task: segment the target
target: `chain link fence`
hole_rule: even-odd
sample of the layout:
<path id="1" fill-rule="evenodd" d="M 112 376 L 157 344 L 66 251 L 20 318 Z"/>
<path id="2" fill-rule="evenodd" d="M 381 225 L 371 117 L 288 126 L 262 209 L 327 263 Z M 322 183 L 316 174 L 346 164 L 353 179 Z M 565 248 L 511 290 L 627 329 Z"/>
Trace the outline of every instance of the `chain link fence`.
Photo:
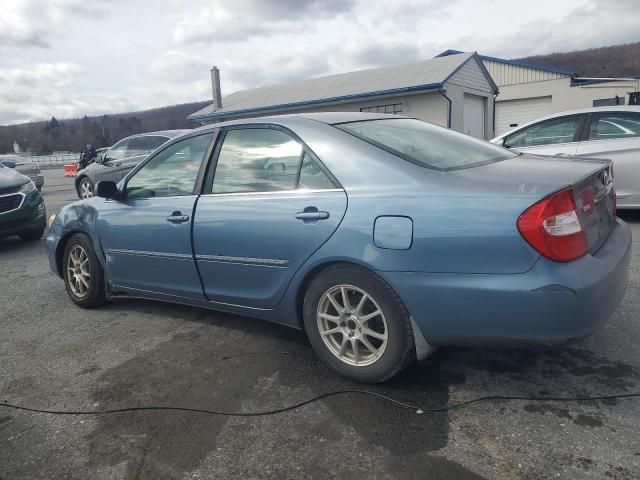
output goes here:
<path id="1" fill-rule="evenodd" d="M 61 154 L 41 155 L 20 155 L 20 161 L 25 163 L 29 162 L 36 163 L 41 169 L 54 168 L 61 168 L 66 163 L 77 163 L 81 154 L 77 153 L 59 153 Z"/>

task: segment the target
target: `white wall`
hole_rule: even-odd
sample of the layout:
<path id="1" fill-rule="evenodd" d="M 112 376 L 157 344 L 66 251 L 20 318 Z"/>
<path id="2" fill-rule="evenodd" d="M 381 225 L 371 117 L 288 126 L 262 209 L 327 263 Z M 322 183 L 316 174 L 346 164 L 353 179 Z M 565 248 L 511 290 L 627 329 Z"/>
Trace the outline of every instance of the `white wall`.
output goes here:
<path id="1" fill-rule="evenodd" d="M 551 96 L 551 113 L 555 113 L 575 109 L 593 107 L 593 99 L 612 98 L 617 95 L 625 98 L 625 105 L 628 100 L 628 93 L 635 91 L 634 82 L 612 82 L 582 86 L 570 86 L 571 78 L 562 78 L 551 80 L 526 83 L 514 85 L 504 85 L 500 87 L 500 92 L 497 98 L 498 102 L 507 100 Z"/>

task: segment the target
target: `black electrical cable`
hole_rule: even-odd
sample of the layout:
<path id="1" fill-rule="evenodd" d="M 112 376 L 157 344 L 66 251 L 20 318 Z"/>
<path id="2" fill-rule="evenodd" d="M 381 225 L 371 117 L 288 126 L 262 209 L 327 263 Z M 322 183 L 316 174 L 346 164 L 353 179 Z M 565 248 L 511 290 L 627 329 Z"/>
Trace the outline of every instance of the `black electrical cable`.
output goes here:
<path id="1" fill-rule="evenodd" d="M 336 396 L 353 394 L 370 396 L 387 401 L 394 405 L 402 408 L 414 410 L 416 414 L 431 413 L 440 413 L 467 407 L 473 404 L 484 402 L 511 401 L 550 402 L 585 402 L 631 398 L 640 398 L 640 393 L 633 393 L 610 395 L 574 397 L 505 396 L 501 395 L 484 396 L 442 407 L 430 408 L 423 407 L 399 401 L 383 394 L 364 390 L 339 390 L 322 394 L 288 406 L 276 409 L 256 412 L 229 412 L 187 407 L 167 406 L 144 406 L 99 410 L 52 410 L 32 408 L 4 402 L 0 402 L 0 407 L 5 407 L 13 409 L 38 413 L 58 415 L 101 415 L 142 411 L 177 411 L 236 417 L 252 417 L 274 415 L 294 410 L 323 399 Z"/>

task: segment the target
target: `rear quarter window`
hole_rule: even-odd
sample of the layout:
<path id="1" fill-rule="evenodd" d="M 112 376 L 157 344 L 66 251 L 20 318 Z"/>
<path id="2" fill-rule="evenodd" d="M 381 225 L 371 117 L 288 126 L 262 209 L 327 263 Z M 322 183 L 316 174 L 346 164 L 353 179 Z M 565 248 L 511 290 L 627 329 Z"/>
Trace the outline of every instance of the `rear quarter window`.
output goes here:
<path id="1" fill-rule="evenodd" d="M 336 127 L 363 140 L 417 165 L 438 170 L 456 170 L 495 162 L 516 156 L 515 154 L 505 149 L 460 133 L 441 127 L 414 119 L 397 119 L 370 120 L 337 124 Z"/>

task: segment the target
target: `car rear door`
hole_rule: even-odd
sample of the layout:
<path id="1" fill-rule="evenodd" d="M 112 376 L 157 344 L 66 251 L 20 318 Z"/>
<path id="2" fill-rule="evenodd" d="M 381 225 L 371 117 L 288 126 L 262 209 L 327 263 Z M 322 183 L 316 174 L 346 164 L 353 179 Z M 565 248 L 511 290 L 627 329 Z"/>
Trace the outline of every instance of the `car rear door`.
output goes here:
<path id="1" fill-rule="evenodd" d="M 347 197 L 343 190 L 306 147 L 290 132 L 274 127 L 263 127 L 227 129 L 217 147 L 215 173 L 205 186 L 205 192 L 198 201 L 194 220 L 193 235 L 194 250 L 206 297 L 211 301 L 267 309 L 276 307 L 292 277 L 300 267 L 334 232 L 346 211 Z"/>
<path id="2" fill-rule="evenodd" d="M 216 132 L 208 132 L 196 136 L 192 136 L 170 145 L 157 153 L 134 172 L 123 187 L 125 197 L 120 200 L 106 200 L 100 211 L 98 229 L 101 243 L 105 252 L 107 273 L 111 282 L 121 289 L 136 292 L 153 292 L 167 295 L 200 299 L 204 298 L 202 287 L 193 256 L 191 237 L 192 218 L 207 160 Z"/>
<path id="3" fill-rule="evenodd" d="M 626 112 L 604 112 L 591 115 L 588 127 L 577 149 L 577 155 L 608 159 L 612 160 L 614 171 L 617 196 L 621 199 L 640 194 L 640 113 Z"/>
<path id="4" fill-rule="evenodd" d="M 542 121 L 523 128 L 505 137 L 504 142 L 505 147 L 513 150 L 540 155 L 575 155 L 584 122 L 584 115 L 569 115 Z"/>

